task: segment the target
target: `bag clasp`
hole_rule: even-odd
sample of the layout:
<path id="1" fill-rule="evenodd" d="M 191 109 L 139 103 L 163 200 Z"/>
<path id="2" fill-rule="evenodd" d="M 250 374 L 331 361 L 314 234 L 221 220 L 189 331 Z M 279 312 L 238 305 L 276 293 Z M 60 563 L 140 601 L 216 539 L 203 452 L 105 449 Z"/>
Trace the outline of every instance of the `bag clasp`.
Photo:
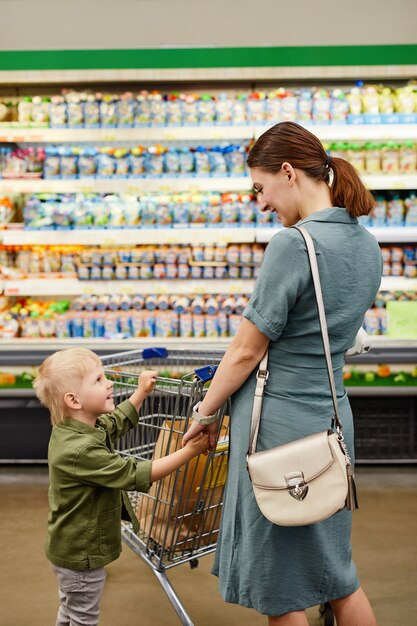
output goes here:
<path id="1" fill-rule="evenodd" d="M 305 498 L 308 492 L 309 488 L 305 481 L 303 472 L 299 471 L 295 471 L 288 474 L 284 477 L 286 482 L 287 488 L 290 495 L 296 500 L 301 501 Z"/>

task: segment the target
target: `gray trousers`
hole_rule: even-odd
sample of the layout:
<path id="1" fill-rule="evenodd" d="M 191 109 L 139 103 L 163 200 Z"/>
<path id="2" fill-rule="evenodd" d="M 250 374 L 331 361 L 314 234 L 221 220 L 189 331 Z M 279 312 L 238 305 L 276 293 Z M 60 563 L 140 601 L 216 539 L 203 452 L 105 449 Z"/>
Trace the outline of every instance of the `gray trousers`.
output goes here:
<path id="1" fill-rule="evenodd" d="M 59 585 L 59 595 L 60 605 L 55 626 L 97 626 L 99 621 L 99 605 L 103 590 L 106 577 L 106 573 L 104 568 L 78 571 L 52 565 L 53 570 L 58 579 Z"/>

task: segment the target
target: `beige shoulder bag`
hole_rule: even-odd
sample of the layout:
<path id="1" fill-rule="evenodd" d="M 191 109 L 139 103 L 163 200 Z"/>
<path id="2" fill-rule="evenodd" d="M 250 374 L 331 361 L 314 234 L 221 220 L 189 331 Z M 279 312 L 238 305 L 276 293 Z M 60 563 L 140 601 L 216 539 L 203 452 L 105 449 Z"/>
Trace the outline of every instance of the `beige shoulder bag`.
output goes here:
<path id="1" fill-rule="evenodd" d="M 264 516 L 274 524 L 285 526 L 298 526 L 311 524 L 324 520 L 346 506 L 350 510 L 357 509 L 357 503 L 352 464 L 344 440 L 338 406 L 325 313 L 315 250 L 313 241 L 305 227 L 295 227 L 302 235 L 306 243 L 314 286 L 334 412 L 331 428 L 265 451 L 256 452 L 264 389 L 269 373 L 267 369 L 268 350 L 264 356 L 258 368 L 252 416 L 249 448 L 247 458 L 247 465 L 257 503 Z"/>

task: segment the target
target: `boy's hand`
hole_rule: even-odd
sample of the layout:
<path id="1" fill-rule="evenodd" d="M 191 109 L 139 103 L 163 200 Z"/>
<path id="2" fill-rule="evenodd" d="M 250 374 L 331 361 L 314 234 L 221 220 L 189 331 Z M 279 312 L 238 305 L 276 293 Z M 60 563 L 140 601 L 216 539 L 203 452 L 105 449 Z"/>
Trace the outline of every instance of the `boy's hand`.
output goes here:
<path id="1" fill-rule="evenodd" d="M 156 370 L 145 370 L 139 375 L 138 382 L 138 390 L 143 393 L 145 397 L 149 395 L 153 390 L 155 386 L 156 382 L 156 378 L 158 373 Z"/>
<path id="2" fill-rule="evenodd" d="M 182 446 L 193 455 L 191 456 L 196 456 L 204 452 L 206 452 L 209 448 L 209 438 L 207 434 L 202 431 L 195 436 L 191 438 Z"/>

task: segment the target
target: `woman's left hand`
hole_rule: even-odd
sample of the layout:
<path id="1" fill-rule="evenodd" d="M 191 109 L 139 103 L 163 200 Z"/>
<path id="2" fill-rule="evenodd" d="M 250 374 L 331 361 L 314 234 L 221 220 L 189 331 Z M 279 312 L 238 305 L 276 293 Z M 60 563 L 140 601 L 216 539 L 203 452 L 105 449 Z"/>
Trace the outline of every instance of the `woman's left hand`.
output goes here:
<path id="1" fill-rule="evenodd" d="M 184 435 L 182 441 L 182 446 L 183 448 L 187 441 L 194 437 L 201 432 L 207 433 L 209 436 L 209 449 L 212 450 L 215 448 L 217 439 L 219 423 L 217 421 L 205 426 L 200 424 L 194 421 L 191 426 L 188 430 Z"/>

